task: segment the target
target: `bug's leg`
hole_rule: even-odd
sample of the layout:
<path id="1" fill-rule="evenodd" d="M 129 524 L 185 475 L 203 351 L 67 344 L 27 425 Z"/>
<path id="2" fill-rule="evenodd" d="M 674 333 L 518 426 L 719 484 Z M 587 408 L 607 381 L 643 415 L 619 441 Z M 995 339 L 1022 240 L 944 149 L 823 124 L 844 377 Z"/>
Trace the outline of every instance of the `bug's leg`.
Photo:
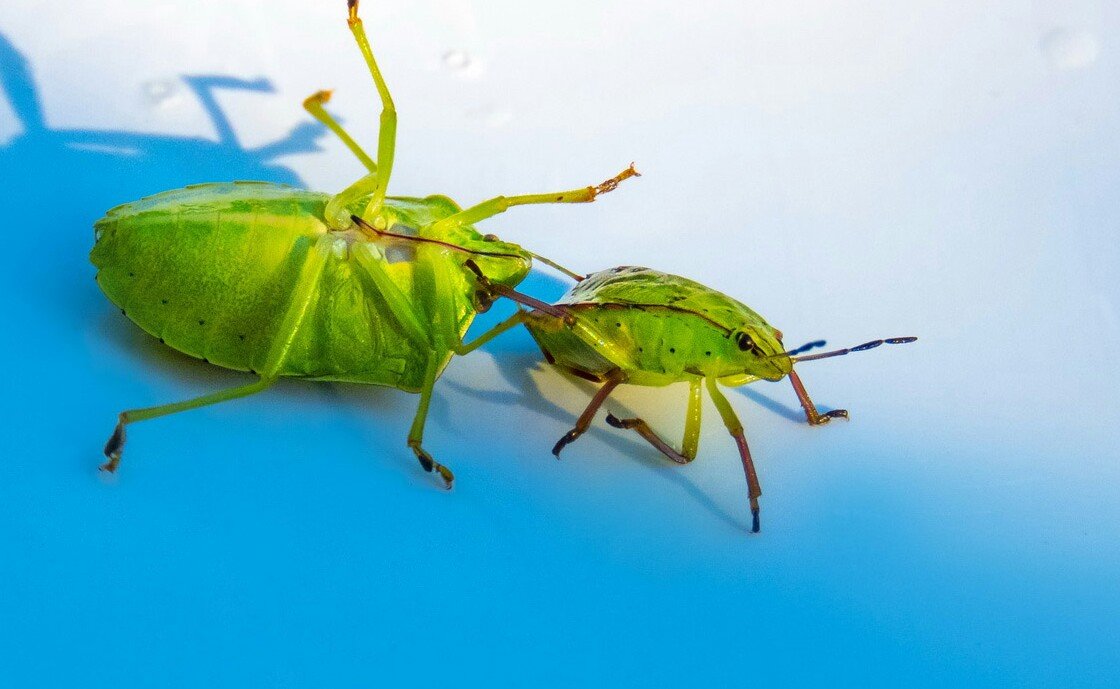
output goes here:
<path id="1" fill-rule="evenodd" d="M 726 398 L 718 388 L 717 379 L 709 376 L 706 380 L 708 390 L 717 408 L 728 431 L 734 438 L 737 444 L 748 486 L 748 490 L 752 520 L 752 531 L 757 533 L 760 529 L 759 505 L 758 499 L 761 495 L 761 490 L 756 471 L 745 436 L 743 427 L 735 412 Z"/>
<path id="2" fill-rule="evenodd" d="M 653 431 L 642 418 L 619 419 L 609 412 L 606 419 L 608 424 L 616 428 L 634 430 L 642 437 L 671 460 L 680 464 L 686 464 L 695 459 L 697 453 L 701 423 L 701 380 L 690 381 L 690 387 L 685 429 L 681 452 L 678 452 Z"/>
<path id="3" fill-rule="evenodd" d="M 482 290 L 490 300 L 499 297 L 505 297 L 520 304 L 531 308 L 540 313 L 560 319 L 566 322 L 570 319 L 570 315 L 563 307 L 551 305 L 504 285 L 490 281 L 484 274 L 473 259 L 469 259 L 464 262 L 464 266 L 473 272 Z"/>
<path id="4" fill-rule="evenodd" d="M 130 424 L 247 396 L 263 391 L 275 383 L 275 378 L 263 378 L 250 384 L 205 395 L 190 400 L 158 406 L 123 411 L 118 416 L 118 422 L 113 433 L 104 447 L 104 454 L 108 460 L 99 467 L 102 471 L 114 472 L 118 468 L 126 439 L 126 426 Z"/>
<path id="5" fill-rule="evenodd" d="M 366 218 L 375 218 L 382 206 L 394 162 L 397 115 L 393 100 L 374 57 L 361 20 L 358 15 L 358 0 L 348 0 L 348 24 L 369 69 L 382 104 L 379 125 L 377 154 L 375 170 L 335 196 L 328 202 L 324 213 L 327 221 L 338 229 L 348 226 L 350 222 L 350 214 L 346 209 L 347 205 L 365 196 L 371 196 L 362 214 Z"/>
<path id="6" fill-rule="evenodd" d="M 322 271 L 331 252 L 334 240 L 328 235 L 322 235 L 308 252 L 291 294 L 289 303 L 276 331 L 276 337 L 265 354 L 260 370 L 260 380 L 246 385 L 172 404 L 126 411 L 119 414 L 117 427 L 104 448 L 108 460 L 101 468 L 112 473 L 118 467 L 125 440 L 125 426 L 137 422 L 246 396 L 262 391 L 273 384 L 279 375 L 298 330 L 316 293 Z"/>
<path id="7" fill-rule="evenodd" d="M 471 225 L 506 211 L 513 206 L 535 204 L 568 203 L 585 203 L 594 201 L 597 196 L 614 190 L 622 180 L 639 175 L 632 163 L 628 168 L 617 175 L 597 185 L 571 190 L 558 192 L 512 196 L 498 196 L 461 211 L 432 225 L 437 230 L 462 225 Z"/>
<path id="8" fill-rule="evenodd" d="M 515 313 L 468 343 L 461 343 L 452 349 L 458 355 L 465 355 L 475 350 L 502 334 L 524 322 L 526 314 L 523 310 L 518 309 Z"/>
<path id="9" fill-rule="evenodd" d="M 303 101 L 303 107 L 317 120 L 324 125 L 338 137 L 370 173 L 376 173 L 376 164 L 372 159 L 338 122 L 338 121 L 325 110 L 324 105 L 331 99 L 332 91 L 328 90 L 320 90 Z"/>
<path id="10" fill-rule="evenodd" d="M 420 402 L 409 433 L 407 443 L 416 456 L 423 469 L 428 472 L 437 471 L 441 477 L 447 489 L 451 489 L 454 479 L 452 471 L 447 467 L 436 462 L 432 457 L 422 446 L 424 427 L 438 370 L 439 358 L 435 352 L 431 352 L 426 368 L 424 381 L 420 396 Z"/>
<path id="11" fill-rule="evenodd" d="M 596 393 L 582 414 L 578 417 L 575 427 L 559 439 L 552 449 L 552 453 L 559 459 L 562 449 L 587 431 L 596 413 L 614 389 L 626 379 L 623 373 L 617 369 L 609 375 L 605 383 Z"/>
<path id="12" fill-rule="evenodd" d="M 834 418 L 849 419 L 849 414 L 847 410 L 843 409 L 832 410 L 823 414 L 819 413 L 795 370 L 791 369 L 788 375 L 799 401 L 805 412 L 807 420 L 810 425 L 823 425 L 828 423 Z"/>

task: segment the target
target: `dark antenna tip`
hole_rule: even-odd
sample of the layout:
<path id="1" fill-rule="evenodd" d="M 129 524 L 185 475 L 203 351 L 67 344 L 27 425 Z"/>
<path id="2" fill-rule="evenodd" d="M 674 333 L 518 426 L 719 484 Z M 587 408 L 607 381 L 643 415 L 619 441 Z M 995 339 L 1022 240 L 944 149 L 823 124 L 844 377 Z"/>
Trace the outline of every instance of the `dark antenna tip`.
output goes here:
<path id="1" fill-rule="evenodd" d="M 826 340 L 817 340 L 806 343 L 792 350 L 785 352 L 779 356 L 783 355 L 788 356 L 793 356 L 815 348 L 822 347 L 827 344 Z"/>
<path id="2" fill-rule="evenodd" d="M 817 354 L 813 354 L 801 356 L 792 356 L 790 361 L 797 362 L 808 361 L 841 356 L 854 352 L 864 351 L 878 347 L 884 344 L 904 344 L 916 341 L 918 337 L 910 336 L 904 337 L 895 337 L 875 340 L 851 347 Z"/>

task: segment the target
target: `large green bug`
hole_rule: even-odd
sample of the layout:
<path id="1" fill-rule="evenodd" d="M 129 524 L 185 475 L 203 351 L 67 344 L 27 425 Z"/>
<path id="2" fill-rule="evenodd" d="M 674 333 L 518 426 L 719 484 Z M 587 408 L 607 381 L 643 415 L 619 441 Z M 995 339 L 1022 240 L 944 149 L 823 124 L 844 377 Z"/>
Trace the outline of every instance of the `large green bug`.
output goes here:
<path id="1" fill-rule="evenodd" d="M 780 333 L 754 311 L 730 297 L 689 279 L 641 267 L 619 267 L 587 275 L 554 304 L 545 304 L 496 284 L 490 288 L 533 308 L 529 311 L 520 311 L 506 323 L 524 322 L 549 362 L 567 373 L 602 384 L 572 429 L 557 442 L 552 451 L 558 457 L 564 447 L 586 432 L 600 407 L 618 385 L 662 386 L 681 381 L 690 383 L 684 437 L 679 452 L 661 438 L 640 418 L 620 419 L 608 413 L 607 422 L 616 428 L 633 430 L 669 458 L 681 464 L 691 462 L 696 456 L 700 434 L 702 386 L 706 387 L 728 431 L 736 441 L 747 480 L 753 531 L 758 532 L 760 485 L 742 425 L 719 386 L 739 386 L 759 380 L 779 381 L 788 375 L 810 425 L 822 425 L 836 418 L 849 418 L 846 409 L 819 413 L 792 365 L 796 362 L 826 358 L 877 347 L 915 341 L 913 337 L 889 338 L 831 352 L 797 356 L 808 349 L 825 344 L 820 340 L 787 352 Z M 474 262 L 469 265 L 484 285 L 488 281 Z"/>
<path id="2" fill-rule="evenodd" d="M 375 61 L 354 0 L 348 0 L 348 25 L 369 69 L 382 103 L 376 160 L 367 155 L 323 107 L 330 94 L 322 91 L 305 100 L 306 110 L 338 135 L 369 172 L 339 194 L 331 195 L 269 183 L 239 182 L 199 185 L 162 193 L 112 209 L 97 223 L 91 260 L 98 269 L 97 282 L 110 300 L 142 328 L 175 349 L 218 365 L 257 374 L 255 382 L 182 402 L 121 412 L 105 450 L 107 472 L 118 467 L 128 424 L 250 395 L 268 388 L 281 376 L 385 385 L 420 394 L 420 401 L 407 442 L 426 471 L 437 471 L 450 488 L 454 475 L 422 448 L 424 424 L 435 381 L 454 354 L 466 354 L 489 339 L 488 333 L 467 344 L 462 339 L 477 312 L 487 309 L 492 297 L 463 266 L 468 260 L 494 284 L 510 288 L 527 275 L 534 255 L 518 246 L 477 232 L 472 225 L 516 205 L 589 202 L 636 173 L 632 167 L 600 185 L 562 192 L 494 198 L 464 210 L 446 196 L 390 197 L 385 193 L 393 165 L 397 116 L 393 101 Z"/>

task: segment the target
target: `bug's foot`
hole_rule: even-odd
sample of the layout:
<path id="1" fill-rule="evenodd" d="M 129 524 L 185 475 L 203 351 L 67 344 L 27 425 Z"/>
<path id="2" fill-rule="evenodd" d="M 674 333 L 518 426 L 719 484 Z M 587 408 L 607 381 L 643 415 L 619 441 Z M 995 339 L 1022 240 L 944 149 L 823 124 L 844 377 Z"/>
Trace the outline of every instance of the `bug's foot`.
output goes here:
<path id="1" fill-rule="evenodd" d="M 621 419 L 608 412 L 606 419 L 606 422 L 612 427 L 620 429 L 631 429 L 636 425 L 637 419 Z"/>
<path id="2" fill-rule="evenodd" d="M 454 482 L 454 474 L 449 468 L 435 461 L 430 454 L 417 443 L 410 442 L 409 445 L 413 451 L 422 467 L 425 471 L 430 473 L 434 471 L 439 474 L 443 481 L 445 489 L 450 490 Z"/>
<path id="3" fill-rule="evenodd" d="M 750 500 L 750 506 L 752 518 L 752 524 L 751 533 L 758 533 L 760 530 L 760 510 L 757 497 L 752 497 Z"/>
<path id="4" fill-rule="evenodd" d="M 826 425 L 833 419 L 844 419 L 845 421 L 850 420 L 849 413 L 846 409 L 837 409 L 819 415 L 815 418 L 810 420 L 810 425 Z"/>
<path id="5" fill-rule="evenodd" d="M 454 474 L 449 468 L 443 465 L 435 463 L 434 468 L 440 475 L 444 482 L 444 488 L 447 490 L 451 490 L 454 482 Z"/>
<path id="6" fill-rule="evenodd" d="M 558 440 L 552 449 L 552 454 L 558 459 L 560 458 L 560 454 L 564 447 L 565 447 L 583 434 L 579 429 L 572 429 Z"/>
<path id="7" fill-rule="evenodd" d="M 118 467 L 126 438 L 124 419 L 120 417 L 113 433 L 106 443 L 103 451 L 108 461 L 99 466 L 99 470 L 114 473 Z"/>

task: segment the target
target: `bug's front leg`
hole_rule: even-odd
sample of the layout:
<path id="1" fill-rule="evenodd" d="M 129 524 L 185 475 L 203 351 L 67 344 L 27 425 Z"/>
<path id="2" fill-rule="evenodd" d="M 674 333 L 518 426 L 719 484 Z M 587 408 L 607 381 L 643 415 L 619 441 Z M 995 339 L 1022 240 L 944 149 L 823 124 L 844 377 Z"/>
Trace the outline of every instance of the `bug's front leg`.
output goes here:
<path id="1" fill-rule="evenodd" d="M 513 196 L 499 196 L 470 207 L 441 220 L 433 225 L 433 232 L 438 232 L 458 226 L 471 225 L 504 212 L 511 207 L 521 205 L 564 203 L 588 203 L 593 201 L 600 195 L 614 190 L 623 180 L 640 175 L 632 162 L 629 167 L 613 177 L 597 185 L 564 191 Z"/>
<path id="2" fill-rule="evenodd" d="M 303 101 L 303 106 L 312 116 L 336 135 L 343 143 L 359 160 L 369 173 L 375 173 L 378 168 L 373 160 L 341 125 L 338 121 L 325 110 L 324 106 L 330 99 L 333 91 L 327 90 L 321 90 L 310 96 Z"/>
<path id="3" fill-rule="evenodd" d="M 572 316 L 563 307 L 551 305 L 502 284 L 492 282 L 481 270 L 473 259 L 469 259 L 464 262 L 464 266 L 474 274 L 482 291 L 492 300 L 498 297 L 504 297 L 542 313 L 568 322 Z"/>
<path id="4" fill-rule="evenodd" d="M 799 401 L 805 412 L 807 420 L 810 425 L 825 425 L 835 418 L 849 419 L 849 414 L 847 410 L 843 409 L 832 410 L 822 414 L 815 407 L 797 373 L 791 369 L 788 375 Z"/>

